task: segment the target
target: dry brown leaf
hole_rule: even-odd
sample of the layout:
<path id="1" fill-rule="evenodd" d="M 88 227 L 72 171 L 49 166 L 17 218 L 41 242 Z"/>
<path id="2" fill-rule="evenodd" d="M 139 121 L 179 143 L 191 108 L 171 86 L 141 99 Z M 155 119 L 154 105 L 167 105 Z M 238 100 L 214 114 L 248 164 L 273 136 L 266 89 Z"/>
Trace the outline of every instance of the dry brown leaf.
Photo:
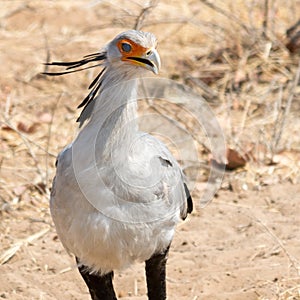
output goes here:
<path id="1" fill-rule="evenodd" d="M 234 170 L 245 166 L 247 161 L 246 160 L 244 157 L 235 150 L 230 148 L 228 148 L 227 151 L 227 160 L 226 169 L 230 170 Z"/>
<path id="2" fill-rule="evenodd" d="M 5 124 L 4 123 L 1 127 L 1 130 L 8 131 L 13 131 L 13 129 L 9 126 Z"/>
<path id="3" fill-rule="evenodd" d="M 30 134 L 36 132 L 37 128 L 40 125 L 37 123 L 36 122 L 30 125 L 26 125 L 25 123 L 21 122 L 20 121 L 17 125 L 17 129 L 22 132 L 24 133 L 28 133 Z"/>

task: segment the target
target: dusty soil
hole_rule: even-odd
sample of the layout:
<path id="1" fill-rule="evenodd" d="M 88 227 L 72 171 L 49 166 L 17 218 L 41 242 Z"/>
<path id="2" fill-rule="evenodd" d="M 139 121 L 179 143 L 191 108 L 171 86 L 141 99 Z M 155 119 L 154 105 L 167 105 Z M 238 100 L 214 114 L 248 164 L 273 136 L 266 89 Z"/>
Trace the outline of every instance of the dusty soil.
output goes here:
<path id="1" fill-rule="evenodd" d="M 298 299 L 299 285 L 299 238 L 300 240 L 298 211 L 300 187 L 288 183 L 270 188 L 265 188 L 258 192 L 247 192 L 237 195 L 231 192 L 221 192 L 217 198 L 203 210 L 195 212 L 177 230 L 176 236 L 171 248 L 168 263 L 167 283 L 169 299 L 282 299 L 284 295 L 295 296 L 285 299 Z M 29 243 L 23 242 L 21 248 L 12 259 L 1 267 L 0 283 L 1 297 L 8 299 L 90 299 L 86 288 L 74 264 L 74 259 L 66 253 L 57 237 L 48 213 L 43 218 L 33 215 L 29 212 L 19 211 L 3 221 L 1 228 L 9 230 L 11 238 L 26 238 L 30 235 L 48 229 L 39 239 Z M 144 271 L 142 263 L 127 270 L 116 273 L 115 280 L 117 293 L 121 299 L 146 299 Z"/>
<path id="2" fill-rule="evenodd" d="M 55 156 L 71 140 L 77 131 L 75 123 L 78 113 L 75 109 L 80 102 L 94 73 L 88 72 L 84 74 L 59 78 L 46 78 L 38 74 L 45 70 L 42 62 L 49 60 L 71 60 L 96 51 L 116 34 L 126 28 L 132 28 L 141 9 L 140 5 L 127 1 L 116 1 L 93 4 L 83 1 L 2 1 L 0 9 L 0 59 L 1 63 L 0 94 L 1 118 L 0 169 L 0 299 L 90 299 L 86 288 L 75 266 L 74 258 L 66 253 L 57 237 L 48 208 L 50 184 L 55 172 Z M 199 201 L 205 182 L 205 172 L 201 173 L 201 180 L 195 184 L 192 194 L 197 208 L 186 221 L 179 225 L 169 254 L 167 277 L 168 299 L 210 299 L 251 300 L 300 299 L 300 220 L 299 216 L 300 182 L 299 106 L 293 104 L 281 142 L 287 147 L 271 163 L 263 157 L 262 161 L 249 161 L 243 168 L 225 174 L 224 182 L 213 201 L 204 208 L 200 208 Z M 191 28 L 183 27 L 183 17 L 192 18 L 204 26 L 215 17 L 216 12 L 207 11 L 195 1 L 190 1 L 189 5 L 176 1 L 170 5 L 162 1 L 154 18 L 149 18 L 147 30 L 155 31 L 160 41 L 160 50 L 163 63 L 162 76 L 177 78 L 189 70 L 190 61 L 182 59 L 197 50 L 199 57 L 211 47 L 205 44 L 212 32 L 196 31 L 192 34 Z M 137 264 L 130 269 L 115 273 L 115 283 L 118 296 L 123 300 L 147 299 L 143 264 Z M 300 1 L 290 1 L 288 7 L 289 11 L 282 13 L 277 24 L 281 34 Z M 212 76 L 228 69 L 231 62 L 228 57 L 228 63 L 206 71 Z M 155 25 L 159 20 L 167 20 L 165 32 Z M 288 67 L 278 78 L 284 83 L 283 76 L 291 78 Z M 203 151 L 203 163 L 208 165 L 209 154 Z M 182 58 L 175 58 L 168 51 L 172 47 L 173 53 L 180 53 Z M 254 127 L 250 127 L 249 136 L 255 141 Z M 227 110 L 217 105 L 218 112 Z M 221 126 L 226 116 L 220 115 Z M 197 19 L 199 10 L 204 19 Z"/>

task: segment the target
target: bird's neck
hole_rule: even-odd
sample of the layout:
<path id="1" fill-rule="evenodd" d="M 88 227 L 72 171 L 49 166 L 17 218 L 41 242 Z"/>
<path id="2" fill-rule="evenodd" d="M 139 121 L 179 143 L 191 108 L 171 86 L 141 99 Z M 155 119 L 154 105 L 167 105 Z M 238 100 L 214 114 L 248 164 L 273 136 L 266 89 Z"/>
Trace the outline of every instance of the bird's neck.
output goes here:
<path id="1" fill-rule="evenodd" d="M 103 80 L 101 93 L 96 100 L 94 110 L 88 125 L 99 132 L 95 133 L 97 151 L 101 153 L 101 155 L 108 158 L 109 157 L 122 149 L 123 152 L 129 149 L 131 144 L 138 129 L 137 120 L 137 79 L 128 79 L 126 75 L 122 76 L 113 70 L 109 70 Z"/>

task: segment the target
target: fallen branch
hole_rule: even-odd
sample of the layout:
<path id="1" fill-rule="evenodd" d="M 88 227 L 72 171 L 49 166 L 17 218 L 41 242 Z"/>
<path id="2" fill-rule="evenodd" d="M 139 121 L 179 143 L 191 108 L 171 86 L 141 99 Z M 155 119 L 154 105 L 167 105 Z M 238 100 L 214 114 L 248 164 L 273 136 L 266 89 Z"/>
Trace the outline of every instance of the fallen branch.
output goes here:
<path id="1" fill-rule="evenodd" d="M 2 265 L 9 261 L 21 248 L 21 247 L 33 242 L 33 241 L 38 239 L 47 233 L 50 229 L 50 227 L 48 227 L 26 238 L 19 241 L 14 244 L 0 256 L 0 265 Z"/>

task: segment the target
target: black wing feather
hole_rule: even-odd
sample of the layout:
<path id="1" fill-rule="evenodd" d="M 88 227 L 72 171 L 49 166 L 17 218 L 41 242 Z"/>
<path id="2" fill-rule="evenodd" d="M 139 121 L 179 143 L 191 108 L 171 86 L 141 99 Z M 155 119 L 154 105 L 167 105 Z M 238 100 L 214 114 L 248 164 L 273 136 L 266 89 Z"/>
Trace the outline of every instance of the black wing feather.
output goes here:
<path id="1" fill-rule="evenodd" d="M 193 201 L 190 193 L 188 188 L 186 184 L 184 182 L 184 186 L 187 200 L 187 213 L 191 213 L 193 210 Z"/>

